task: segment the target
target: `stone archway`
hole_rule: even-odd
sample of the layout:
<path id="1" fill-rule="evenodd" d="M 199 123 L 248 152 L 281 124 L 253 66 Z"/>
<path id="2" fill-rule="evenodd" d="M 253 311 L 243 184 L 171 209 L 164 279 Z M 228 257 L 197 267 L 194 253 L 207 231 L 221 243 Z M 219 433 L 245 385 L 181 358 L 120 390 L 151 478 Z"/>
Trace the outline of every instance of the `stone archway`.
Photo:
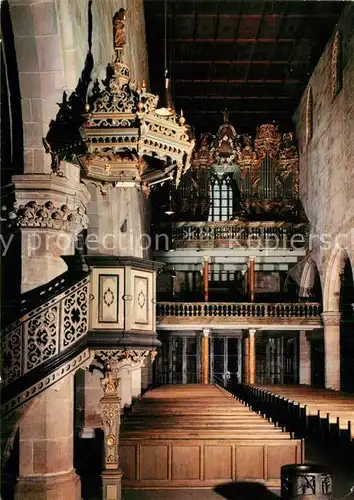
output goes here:
<path id="1" fill-rule="evenodd" d="M 354 325 L 354 280 L 352 266 L 349 256 L 345 263 L 341 277 L 339 300 L 340 320 L 340 350 L 341 354 L 340 377 L 340 382 L 341 390 L 349 392 L 354 392 L 354 337 L 353 333 Z"/>
<path id="2" fill-rule="evenodd" d="M 326 270 L 324 291 L 323 296 L 323 309 L 325 313 L 330 311 L 339 312 L 339 301 L 341 281 L 341 276 L 343 273 L 344 267 L 346 262 L 349 257 L 347 250 L 343 247 L 339 245 L 336 245 L 329 259 Z"/>
<path id="3" fill-rule="evenodd" d="M 324 325 L 325 365 L 325 387 L 340 390 L 341 386 L 341 321 L 340 300 L 341 284 L 345 265 L 349 258 L 347 250 L 341 244 L 336 244 L 328 261 L 326 270 L 324 291 L 323 298 L 323 312 L 322 316 Z"/>
<path id="4" fill-rule="evenodd" d="M 322 286 L 321 279 L 317 265 L 315 261 L 310 257 L 306 262 L 302 273 L 300 285 L 300 297 L 308 299 L 313 298 L 314 300 L 318 300 L 322 302 Z"/>
<path id="5" fill-rule="evenodd" d="M 325 370 L 324 347 L 324 340 L 323 335 L 307 335 L 305 331 L 299 331 L 299 338 L 300 383 L 304 383 L 309 384 L 315 387 L 324 387 L 325 383 Z M 322 284 L 318 266 L 313 257 L 309 256 L 305 263 L 301 277 L 300 286 L 300 296 L 302 300 L 310 301 L 323 302 Z"/>

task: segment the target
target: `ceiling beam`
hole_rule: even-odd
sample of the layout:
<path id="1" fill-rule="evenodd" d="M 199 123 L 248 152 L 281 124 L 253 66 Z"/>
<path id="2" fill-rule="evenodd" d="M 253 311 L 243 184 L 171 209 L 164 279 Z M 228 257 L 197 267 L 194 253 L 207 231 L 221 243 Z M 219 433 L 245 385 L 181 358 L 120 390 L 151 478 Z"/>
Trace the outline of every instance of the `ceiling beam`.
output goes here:
<path id="1" fill-rule="evenodd" d="M 286 2 L 284 8 L 284 17 L 282 17 L 278 26 L 278 28 L 276 36 L 276 44 L 273 44 L 273 45 L 268 56 L 269 60 L 268 64 L 265 69 L 263 73 L 263 77 L 269 73 L 269 69 L 271 68 L 272 61 L 277 53 L 277 49 L 279 41 L 281 38 L 282 30 L 287 18 L 288 8 L 288 2 Z M 294 39 L 293 43 L 294 45 L 295 41 Z"/>
<path id="2" fill-rule="evenodd" d="M 252 60 L 254 56 L 254 52 L 258 41 L 260 37 L 261 30 L 262 24 L 264 19 L 263 16 L 259 16 L 256 36 L 254 42 L 251 47 L 249 59 L 249 63 L 246 69 L 246 73 L 244 77 L 246 81 L 247 80 L 249 79 L 250 69 L 251 71 Z M 262 14 L 263 14 L 265 7 L 265 0 L 263 0 L 262 9 Z"/>

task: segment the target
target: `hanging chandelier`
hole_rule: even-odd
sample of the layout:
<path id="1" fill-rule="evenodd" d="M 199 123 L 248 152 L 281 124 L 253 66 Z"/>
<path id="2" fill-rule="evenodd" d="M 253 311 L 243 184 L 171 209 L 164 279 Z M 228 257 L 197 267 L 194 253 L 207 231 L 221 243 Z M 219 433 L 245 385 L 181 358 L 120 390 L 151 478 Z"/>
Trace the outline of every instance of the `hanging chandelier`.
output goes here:
<path id="1" fill-rule="evenodd" d="M 56 150 L 57 138 L 53 136 L 53 122 L 45 141 L 47 151 L 57 160 L 52 162 L 58 174 L 58 163 L 62 159 L 80 164 L 86 178 L 112 183 L 121 186 L 140 186 L 148 196 L 151 186 L 159 182 L 169 181 L 172 177 L 177 187 L 181 177 L 189 168 L 195 142 L 181 110 L 179 115 L 175 112 L 170 93 L 166 93 L 169 113 L 160 113 L 162 107 L 158 108 L 159 96 L 148 92 L 144 81 L 139 88 L 132 80 L 129 67 L 124 61 L 125 29 L 126 13 L 124 9 L 120 9 L 113 18 L 113 27 L 115 58 L 114 63 L 107 66 L 106 79 L 102 82 L 102 86 L 96 81 L 82 111 L 82 123 L 79 129 L 82 143 L 80 147 L 75 149 L 75 154 L 70 156 L 73 141 L 62 137 L 60 141 L 60 150 Z M 66 141 L 70 147 L 70 151 L 65 151 Z M 60 134 L 65 135 L 65 127 Z"/>
<path id="2" fill-rule="evenodd" d="M 163 97 L 160 101 L 158 106 L 155 112 L 160 116 L 171 116 L 175 115 L 175 109 L 172 97 L 171 90 L 171 81 L 169 77 L 167 66 L 167 0 L 165 0 L 164 5 L 164 57 L 165 79 L 165 85 Z"/>

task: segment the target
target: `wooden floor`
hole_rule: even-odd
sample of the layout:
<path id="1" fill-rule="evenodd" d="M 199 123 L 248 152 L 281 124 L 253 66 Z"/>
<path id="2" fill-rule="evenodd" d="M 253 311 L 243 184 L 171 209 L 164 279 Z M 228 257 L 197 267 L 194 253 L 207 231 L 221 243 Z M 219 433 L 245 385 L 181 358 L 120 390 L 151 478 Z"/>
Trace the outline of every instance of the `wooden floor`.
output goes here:
<path id="1" fill-rule="evenodd" d="M 260 482 L 272 488 L 280 488 L 280 469 L 283 464 L 301 462 L 304 450 L 302 441 L 294 439 L 287 433 L 276 427 L 235 399 L 228 393 L 217 386 L 207 385 L 171 385 L 154 389 L 143 396 L 122 425 L 120 437 L 120 463 L 124 471 L 123 487 L 143 489 L 148 488 L 179 488 L 204 487 L 209 488 L 232 481 L 247 481 Z"/>

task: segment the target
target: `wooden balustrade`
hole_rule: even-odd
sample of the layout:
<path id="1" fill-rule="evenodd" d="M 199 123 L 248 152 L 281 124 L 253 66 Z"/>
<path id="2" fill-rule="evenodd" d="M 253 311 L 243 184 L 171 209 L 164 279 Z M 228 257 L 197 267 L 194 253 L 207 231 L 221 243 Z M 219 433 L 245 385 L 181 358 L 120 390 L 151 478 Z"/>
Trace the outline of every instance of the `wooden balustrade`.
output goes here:
<path id="1" fill-rule="evenodd" d="M 320 315 L 322 311 L 320 303 L 223 303 L 211 302 L 207 303 L 197 302 L 192 303 L 184 302 L 159 302 L 157 305 L 157 317 L 163 318 L 168 316 L 181 317 L 200 317 L 204 316 L 231 317 L 275 318 L 307 318 L 320 319 Z"/>
<path id="2" fill-rule="evenodd" d="M 306 224 L 277 223 L 271 222 L 223 221 L 221 222 L 182 222 L 175 224 L 172 234 L 176 246 L 189 246 L 196 242 L 204 242 L 216 240 L 236 240 L 240 246 L 247 246 L 252 240 L 256 240 L 264 245 L 269 243 L 269 247 L 274 247 L 279 242 L 281 242 L 281 247 L 290 248 L 294 246 L 294 241 L 299 245 L 305 246 L 308 242 L 309 230 Z M 160 230 L 163 231 L 163 226 Z"/>

